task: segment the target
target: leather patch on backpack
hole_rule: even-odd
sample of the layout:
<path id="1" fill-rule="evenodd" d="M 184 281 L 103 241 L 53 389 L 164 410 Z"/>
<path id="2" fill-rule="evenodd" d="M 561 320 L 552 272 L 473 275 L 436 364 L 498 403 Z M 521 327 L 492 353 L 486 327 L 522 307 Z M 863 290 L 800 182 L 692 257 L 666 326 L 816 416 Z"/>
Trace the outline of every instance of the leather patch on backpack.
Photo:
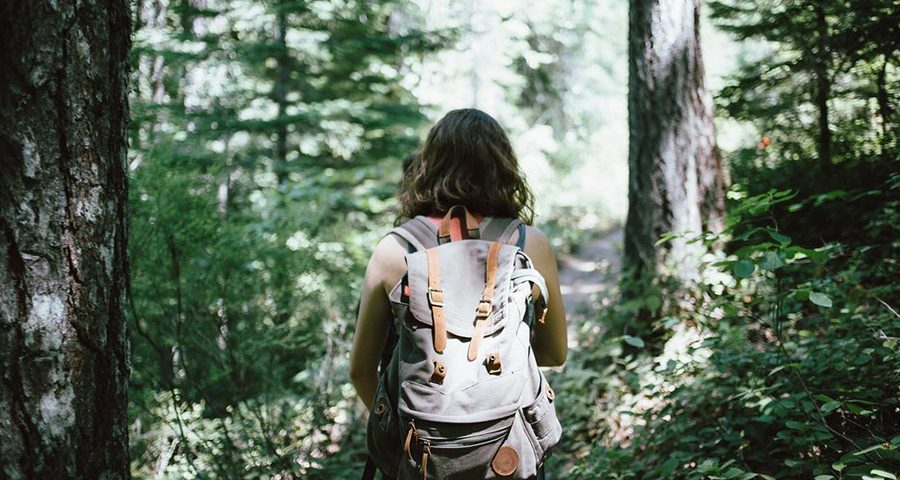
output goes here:
<path id="1" fill-rule="evenodd" d="M 519 463 L 519 456 L 516 450 L 512 447 L 507 445 L 502 445 L 495 455 L 491 463 L 491 467 L 496 474 L 500 476 L 510 476 L 516 471 Z"/>
<path id="2" fill-rule="evenodd" d="M 495 350 L 487 355 L 485 359 L 485 363 L 487 370 L 489 374 L 500 374 L 502 370 L 502 367 L 500 359 L 500 350 Z"/>

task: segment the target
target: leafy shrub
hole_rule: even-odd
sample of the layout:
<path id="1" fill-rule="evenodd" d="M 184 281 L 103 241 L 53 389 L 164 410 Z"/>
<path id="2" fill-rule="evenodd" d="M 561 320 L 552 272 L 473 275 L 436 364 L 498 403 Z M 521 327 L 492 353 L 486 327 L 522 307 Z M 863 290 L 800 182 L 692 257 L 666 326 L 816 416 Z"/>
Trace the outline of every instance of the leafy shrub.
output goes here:
<path id="1" fill-rule="evenodd" d="M 833 243 L 814 248 L 801 247 L 780 231 L 773 210 L 781 206 L 799 204 L 806 215 L 816 215 L 830 204 L 812 201 L 797 202 L 794 192 L 772 191 L 752 196 L 732 191 L 731 223 L 723 235 L 698 238 L 706 243 L 728 241 L 728 253 L 707 254 L 701 267 L 704 281 L 691 300 L 693 308 L 665 311 L 654 327 L 666 333 L 661 352 L 648 352 L 639 338 L 610 335 L 581 339 L 587 347 L 573 352 L 567 370 L 554 380 L 562 393 L 558 405 L 569 424 L 568 441 L 552 466 L 561 478 L 653 479 L 660 478 L 894 479 L 900 472 L 900 318 L 895 307 L 900 301 L 897 264 L 900 175 L 894 175 L 884 185 L 853 243 Z M 621 307 L 606 313 L 606 318 L 622 314 Z M 844 198 L 861 198 L 855 191 Z"/>

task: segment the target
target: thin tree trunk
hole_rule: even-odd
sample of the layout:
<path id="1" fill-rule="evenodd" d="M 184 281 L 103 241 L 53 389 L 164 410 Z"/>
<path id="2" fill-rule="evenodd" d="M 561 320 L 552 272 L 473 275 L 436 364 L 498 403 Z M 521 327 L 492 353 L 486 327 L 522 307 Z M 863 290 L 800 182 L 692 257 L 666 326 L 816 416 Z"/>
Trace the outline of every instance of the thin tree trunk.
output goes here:
<path id="1" fill-rule="evenodd" d="M 879 114 L 882 123 L 881 142 L 881 154 L 882 160 L 886 163 L 890 161 L 892 156 L 897 154 L 891 152 L 892 138 L 894 131 L 893 120 L 893 116 L 887 84 L 887 68 L 889 61 L 889 57 L 886 53 L 883 57 L 882 65 L 878 72 L 876 80 L 877 94 L 877 102 L 879 106 Z"/>
<path id="2" fill-rule="evenodd" d="M 815 2 L 815 10 L 817 26 L 817 49 L 815 62 L 816 92 L 816 105 L 818 112 L 818 131 L 817 148 L 822 171 L 830 172 L 832 166 L 831 155 L 831 134 L 829 124 L 829 108 L 828 101 L 831 95 L 831 81 L 828 69 L 829 50 L 828 43 L 828 27 L 823 5 L 819 2 Z"/>
<path id="3" fill-rule="evenodd" d="M 74 2 L 8 0 L 0 3 L 0 194 L 0 443 L 0 477 L 14 479 L 129 478 L 126 404 L 127 399 L 128 353 L 124 305 L 127 282 L 126 163 L 127 80 L 131 9 L 128 2 L 119 0 L 85 0 Z"/>
<path id="4" fill-rule="evenodd" d="M 288 25 L 284 2 L 281 2 L 278 7 L 277 16 L 278 29 L 277 38 L 278 57 L 277 76 L 274 88 L 274 98 L 277 105 L 277 119 L 275 169 L 279 185 L 286 183 L 288 171 L 287 166 L 287 126 L 285 118 L 287 107 L 288 64 L 288 53 L 286 39 Z"/>
<path id="5" fill-rule="evenodd" d="M 704 85 L 704 72 L 699 39 L 699 0 L 630 0 L 629 29 L 629 210 L 626 222 L 625 261 L 633 280 L 648 281 L 658 276 L 664 265 L 671 263 L 675 268 L 672 272 L 675 279 L 685 282 L 695 280 L 697 247 L 681 238 L 660 246 L 655 245 L 664 233 L 675 232 L 697 235 L 705 230 L 719 231 L 723 223 L 726 176 L 716 144 L 711 99 Z"/>

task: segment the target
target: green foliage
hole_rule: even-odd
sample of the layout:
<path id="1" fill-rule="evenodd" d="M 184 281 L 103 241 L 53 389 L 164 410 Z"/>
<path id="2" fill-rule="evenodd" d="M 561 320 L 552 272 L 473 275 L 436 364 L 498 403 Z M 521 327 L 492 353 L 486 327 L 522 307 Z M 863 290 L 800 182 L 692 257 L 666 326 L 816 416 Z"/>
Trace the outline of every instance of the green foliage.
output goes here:
<path id="1" fill-rule="evenodd" d="M 438 47 L 441 36 L 419 30 L 413 8 L 401 2 L 235 1 L 205 1 L 201 10 L 194 2 L 140 4 L 135 42 L 130 198 L 132 280 L 129 300 L 132 341 L 131 415 L 133 472 L 136 478 L 285 478 L 356 478 L 365 447 L 356 428 L 359 407 L 347 376 L 347 351 L 367 254 L 390 223 L 394 189 L 400 177 L 400 162 L 416 145 L 425 121 L 415 97 L 399 83 L 406 60 Z M 408 12 L 404 23 L 395 17 Z"/>
<path id="2" fill-rule="evenodd" d="M 704 281 L 692 311 L 680 309 L 658 321 L 657 329 L 666 330 L 666 342 L 660 353 L 622 348 L 622 343 L 641 348 L 636 337 L 585 337 L 564 373 L 555 379 L 562 416 L 576 423 L 563 456 L 579 458 L 556 464 L 562 477 L 636 479 L 665 478 L 835 478 L 890 478 L 900 472 L 900 316 L 893 307 L 900 302 L 897 259 L 900 218 L 900 175 L 890 177 L 856 242 L 805 249 L 779 230 L 772 215 L 780 205 L 796 201 L 796 193 L 773 191 L 749 197 L 734 191 L 729 227 L 720 237 L 705 235 L 705 242 L 730 240 L 730 252 L 705 257 L 702 268 Z M 814 216 L 832 205 L 810 202 L 804 213 Z"/>
<path id="3" fill-rule="evenodd" d="M 755 194 L 767 188 L 792 189 L 811 187 L 827 191 L 841 187 L 847 173 L 853 178 L 884 169 L 897 158 L 898 138 L 896 111 L 897 53 L 900 48 L 900 31 L 896 3 L 891 0 L 849 0 L 822 2 L 815 0 L 755 0 L 751 1 L 715 0 L 709 3 L 710 15 L 717 26 L 753 48 L 746 48 L 741 52 L 740 65 L 717 95 L 718 111 L 734 119 L 753 125 L 758 133 L 758 140 L 737 150 L 731 163 L 735 177 L 741 179 L 772 170 L 771 177 L 748 187 Z M 823 158 L 821 120 L 822 115 L 827 116 L 830 158 Z M 837 170 L 828 175 L 831 164 L 838 164 Z M 825 96 L 824 113 L 820 95 Z"/>
<path id="4" fill-rule="evenodd" d="M 461 84 L 508 127 L 540 201 L 540 221 L 559 251 L 577 248 L 595 227 L 615 224 L 624 210 L 626 4 L 559 1 L 456 8 L 450 3 L 424 13 L 413 2 L 344 0 L 173 0 L 137 3 L 133 61 L 130 188 L 132 282 L 129 301 L 132 341 L 131 448 L 135 478 L 358 478 L 365 454 L 360 405 L 347 378 L 347 358 L 358 291 L 368 253 L 390 223 L 400 161 L 418 145 L 426 126 L 423 84 L 455 86 L 439 93 L 439 110 L 459 106 Z M 691 240 L 706 247 L 698 288 L 677 297 L 665 282 L 644 286 L 641 294 L 606 310 L 598 323 L 584 323 L 568 365 L 552 380 L 568 438 L 548 463 L 556 478 L 891 478 L 898 471 L 898 336 L 897 248 L 900 176 L 886 177 L 896 159 L 896 14 L 889 1 L 722 1 L 710 2 L 715 21 L 747 45 L 739 70 L 718 97 L 719 112 L 753 126 L 765 140 L 728 154 L 735 185 L 726 233 Z M 824 66 L 831 84 L 832 169 L 825 173 L 816 157 L 815 70 Z M 646 311 L 658 319 L 647 332 L 624 328 Z M 822 7 L 829 44 L 820 46 L 815 5 Z M 486 47 L 470 57 L 471 44 Z"/>

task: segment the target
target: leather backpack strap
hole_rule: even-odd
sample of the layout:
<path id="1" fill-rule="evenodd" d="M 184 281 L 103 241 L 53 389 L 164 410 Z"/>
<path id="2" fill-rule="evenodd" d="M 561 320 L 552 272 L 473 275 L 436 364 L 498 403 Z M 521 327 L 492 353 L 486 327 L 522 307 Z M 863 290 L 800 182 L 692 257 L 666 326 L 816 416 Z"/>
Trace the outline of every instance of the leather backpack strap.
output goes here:
<path id="1" fill-rule="evenodd" d="M 484 334 L 484 325 L 492 312 L 492 301 L 498 267 L 501 244 L 498 242 L 492 242 L 488 251 L 486 263 L 485 286 L 483 294 L 478 306 L 475 322 L 475 327 L 467 353 L 467 357 L 469 361 L 474 361 L 477 357 L 478 349 Z"/>
<path id="2" fill-rule="evenodd" d="M 443 353 L 447 339 L 446 325 L 444 315 L 444 300 L 443 291 L 440 286 L 439 258 L 435 246 L 426 250 L 428 265 L 428 302 L 432 311 L 433 329 L 433 344 L 435 352 L 439 353 Z"/>
<path id="3" fill-rule="evenodd" d="M 479 222 L 468 210 L 464 205 L 453 205 L 442 219 L 438 231 L 438 242 L 441 244 L 446 243 L 452 240 L 470 239 L 472 238 L 476 239 L 480 238 Z M 457 219 L 460 223 L 460 238 L 453 238 L 452 234 L 451 223 L 453 219 Z"/>

